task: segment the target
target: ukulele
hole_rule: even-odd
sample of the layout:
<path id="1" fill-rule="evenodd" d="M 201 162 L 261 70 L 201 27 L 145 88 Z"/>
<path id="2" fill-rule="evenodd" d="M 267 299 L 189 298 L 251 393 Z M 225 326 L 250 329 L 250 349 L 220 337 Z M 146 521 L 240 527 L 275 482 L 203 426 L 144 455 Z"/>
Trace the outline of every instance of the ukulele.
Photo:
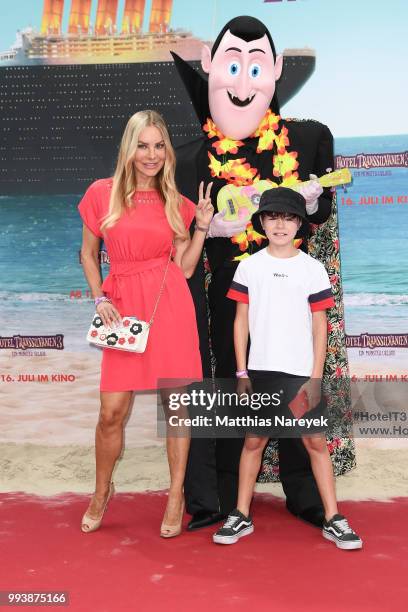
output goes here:
<path id="1" fill-rule="evenodd" d="M 249 220 L 254 212 L 258 210 L 261 196 L 264 191 L 279 186 L 277 183 L 269 180 L 259 180 L 251 185 L 241 186 L 240 187 L 230 184 L 223 186 L 218 193 L 217 202 L 218 212 L 226 211 L 224 218 L 225 221 Z M 312 179 L 318 181 L 322 187 L 333 187 L 350 183 L 352 178 L 349 168 L 343 168 L 332 172 L 328 173 L 317 179 Z M 289 186 L 292 190 L 299 191 L 302 186 L 309 184 L 311 180 L 300 182 Z"/>

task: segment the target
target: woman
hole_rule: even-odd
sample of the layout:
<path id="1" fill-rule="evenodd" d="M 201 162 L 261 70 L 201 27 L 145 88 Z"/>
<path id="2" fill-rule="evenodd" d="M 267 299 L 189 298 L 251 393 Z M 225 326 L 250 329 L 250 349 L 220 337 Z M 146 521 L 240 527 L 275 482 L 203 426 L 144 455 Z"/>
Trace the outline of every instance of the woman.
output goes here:
<path id="1" fill-rule="evenodd" d="M 106 327 L 118 324 L 123 316 L 136 316 L 141 320 L 149 321 L 159 294 L 171 249 L 173 259 L 168 266 L 166 279 L 144 353 L 134 353 L 108 348 L 103 349 L 100 389 L 101 406 L 96 432 L 96 490 L 82 521 L 82 530 L 88 533 L 99 528 L 108 502 L 113 493 L 112 472 L 122 448 L 124 422 L 128 413 L 133 391 L 160 389 L 166 415 L 170 383 L 163 380 L 202 380 L 202 374 L 198 335 L 193 301 L 186 281 L 193 273 L 201 253 L 213 210 L 210 199 L 211 183 L 205 191 L 200 184 L 198 206 L 178 193 L 174 179 L 175 157 L 166 126 L 161 116 L 153 111 L 141 111 L 131 117 L 123 133 L 114 178 L 97 180 L 90 186 L 78 206 L 84 224 L 81 253 L 84 272 L 96 304 L 96 309 Z M 170 485 L 168 501 L 160 533 L 164 538 L 180 534 L 184 507 L 183 485 L 190 440 L 188 435 L 167 438 L 167 450 L 170 473 Z M 98 256 L 102 237 L 110 259 L 110 273 L 102 284 Z M 195 215 L 195 232 L 190 240 L 189 227 Z"/>

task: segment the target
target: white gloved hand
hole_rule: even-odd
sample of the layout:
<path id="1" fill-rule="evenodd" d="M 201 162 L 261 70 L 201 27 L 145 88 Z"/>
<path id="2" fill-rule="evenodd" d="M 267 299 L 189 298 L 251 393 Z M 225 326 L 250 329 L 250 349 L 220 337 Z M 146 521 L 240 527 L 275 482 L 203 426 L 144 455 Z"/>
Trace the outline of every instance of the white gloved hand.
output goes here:
<path id="1" fill-rule="evenodd" d="M 248 223 L 248 220 L 227 221 L 223 220 L 226 213 L 226 209 L 214 215 L 210 224 L 208 232 L 206 237 L 213 238 L 222 237 L 229 238 L 244 231 Z"/>
<path id="2" fill-rule="evenodd" d="M 309 176 L 311 180 L 308 184 L 302 186 L 299 191 L 306 201 L 306 214 L 311 215 L 318 211 L 318 200 L 319 196 L 323 193 L 323 188 L 317 180 L 317 176 L 311 173 Z"/>

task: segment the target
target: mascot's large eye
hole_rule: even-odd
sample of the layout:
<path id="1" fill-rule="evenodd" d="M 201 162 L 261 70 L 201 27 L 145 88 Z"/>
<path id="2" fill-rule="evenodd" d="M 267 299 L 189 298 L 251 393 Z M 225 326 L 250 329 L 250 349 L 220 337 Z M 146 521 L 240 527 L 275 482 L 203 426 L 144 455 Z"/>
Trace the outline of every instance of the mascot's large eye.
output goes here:
<path id="1" fill-rule="evenodd" d="M 234 61 L 230 63 L 228 68 L 229 74 L 233 76 L 237 76 L 240 72 L 241 70 L 241 66 L 239 62 L 235 61 Z"/>
<path id="2" fill-rule="evenodd" d="M 261 66 L 258 64 L 251 64 L 251 65 L 249 68 L 249 76 L 252 78 L 257 78 L 260 76 L 261 72 Z"/>

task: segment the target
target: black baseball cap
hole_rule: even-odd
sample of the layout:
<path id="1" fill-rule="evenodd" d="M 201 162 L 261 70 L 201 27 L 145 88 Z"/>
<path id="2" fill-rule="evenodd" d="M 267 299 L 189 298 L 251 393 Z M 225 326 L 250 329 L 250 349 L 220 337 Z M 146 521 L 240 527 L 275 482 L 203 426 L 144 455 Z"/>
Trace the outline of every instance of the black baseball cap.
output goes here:
<path id="1" fill-rule="evenodd" d="M 305 221 L 306 219 L 306 200 L 301 194 L 294 190 L 286 187 L 276 187 L 264 191 L 261 196 L 258 210 L 251 216 L 251 221 L 255 230 L 259 233 L 263 233 L 263 229 L 260 220 L 260 215 L 265 212 L 290 213 L 296 215 Z"/>

